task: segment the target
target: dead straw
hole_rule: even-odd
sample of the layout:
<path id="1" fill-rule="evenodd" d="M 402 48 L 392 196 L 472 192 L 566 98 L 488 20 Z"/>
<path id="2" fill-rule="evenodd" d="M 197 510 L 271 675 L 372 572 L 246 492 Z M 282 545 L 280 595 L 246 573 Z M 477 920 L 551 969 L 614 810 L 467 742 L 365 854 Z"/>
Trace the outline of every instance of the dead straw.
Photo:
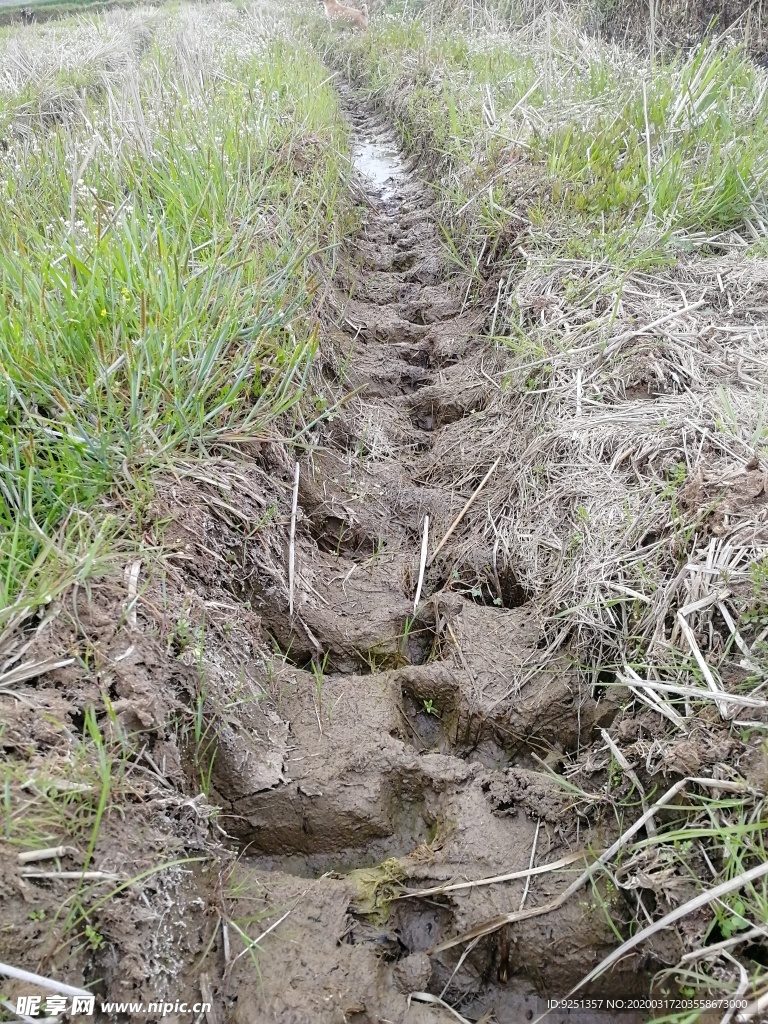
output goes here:
<path id="1" fill-rule="evenodd" d="M 90 997 L 92 993 L 84 989 L 72 986 L 62 982 L 5 964 L 0 963 L 0 975 L 65 995 Z"/>
<path id="2" fill-rule="evenodd" d="M 566 867 L 583 858 L 583 853 L 574 853 L 547 864 L 501 875 L 478 879 L 471 881 L 444 884 L 427 889 L 403 893 L 398 898 L 426 897 L 493 884 L 521 879 L 527 879 L 533 876 L 543 874 Z M 535 845 L 532 853 L 535 853 Z"/>
<path id="3" fill-rule="evenodd" d="M 523 910 L 529 892 L 531 876 L 535 870 L 533 866 L 536 855 L 539 834 L 541 826 L 541 819 L 537 819 L 536 828 L 532 845 L 529 864 L 529 871 L 526 877 L 524 889 L 521 899 L 519 910 Z"/>
<path id="4" fill-rule="evenodd" d="M 690 914 L 734 891 L 768 874 L 768 861 L 759 864 L 753 868 L 700 893 L 695 897 L 671 911 L 662 918 L 646 927 L 623 943 L 590 972 L 567 994 L 566 998 L 570 998 L 577 991 L 598 977 L 630 951 L 649 938 Z"/>
<path id="5" fill-rule="evenodd" d="M 416 612 L 419 603 L 424 577 L 426 566 L 428 545 L 429 517 L 427 513 L 424 518 L 423 532 L 421 549 L 419 574 L 414 602 L 414 613 Z"/>
<path id="6" fill-rule="evenodd" d="M 412 1000 L 437 1005 L 449 1012 L 451 1016 L 462 1024 L 470 1024 L 470 1021 L 438 996 L 425 992 L 413 992 L 408 995 L 408 1006 Z"/>
<path id="7" fill-rule="evenodd" d="M 675 784 L 631 826 L 597 860 L 593 861 L 577 879 L 573 881 L 563 893 L 545 905 L 527 910 L 513 912 L 490 919 L 457 936 L 436 945 L 429 951 L 431 956 L 455 946 L 495 932 L 503 926 L 546 914 L 558 909 L 590 880 L 600 867 L 605 865 L 655 816 L 657 811 L 670 802 L 686 785 L 691 784 L 741 793 L 745 791 L 745 785 L 735 782 L 694 777 L 686 777 Z M 768 863 L 760 867 L 768 874 Z"/>
<path id="8" fill-rule="evenodd" d="M 466 503 L 460 512 L 449 527 L 442 539 L 434 551 L 427 564 L 431 565 L 442 548 L 451 536 L 489 480 L 501 460 L 501 456 L 499 456 L 488 471 L 483 479 Z"/>
<path id="9" fill-rule="evenodd" d="M 74 847 L 66 846 L 61 846 L 20 852 L 17 856 L 18 864 L 24 864 L 42 860 L 60 858 L 69 854 L 78 855 L 79 851 Z"/>

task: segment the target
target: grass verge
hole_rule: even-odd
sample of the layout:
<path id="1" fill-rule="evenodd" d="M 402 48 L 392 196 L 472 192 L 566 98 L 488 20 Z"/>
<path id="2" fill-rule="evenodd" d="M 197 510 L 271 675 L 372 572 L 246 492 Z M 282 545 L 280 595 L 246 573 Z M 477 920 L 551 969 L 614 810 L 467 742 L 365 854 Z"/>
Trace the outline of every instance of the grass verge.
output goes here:
<path id="1" fill-rule="evenodd" d="M 153 999 L 175 974 L 166 934 L 150 924 L 160 904 L 172 907 L 174 943 L 203 905 L 198 884 L 222 853 L 209 803 L 212 715 L 201 660 L 215 626 L 189 608 L 190 592 L 174 592 L 153 505 L 160 480 L 220 474 L 220 466 L 248 446 L 273 440 L 279 448 L 323 411 L 311 379 L 317 340 L 315 292 L 354 213 L 347 195 L 347 138 L 326 70 L 304 42 L 286 39 L 285 20 L 266 7 L 223 4 L 112 10 L 103 16 L 3 33 L 0 43 L 0 420 L 0 666 L 3 832 L 10 892 L 34 890 L 35 910 L 28 916 L 15 900 L 2 929 L 2 961 L 36 962 L 42 972 L 81 978 L 98 991 L 145 986 Z M 49 851 L 41 870 L 34 874 L 17 855 Z M 136 626 L 139 591 L 151 607 L 145 632 Z M 255 701 L 240 673 L 234 684 L 240 704 Z M 246 525 L 250 538 L 272 514 L 262 508 Z M 112 978 L 111 949 L 126 961 L 123 980 Z M 185 948 L 190 964 L 201 951 L 192 939 Z M 32 695 L 21 684 L 42 680 Z"/>
<path id="2" fill-rule="evenodd" d="M 113 35 L 102 25 L 83 26 L 72 42 L 85 62 L 65 61 L 7 89 L 0 113 L 16 142 L 3 164 L 1 232 L 4 238 L 0 335 L 3 399 L 1 522 L 11 537 L 1 565 L 6 600 L 16 593 L 46 538 L 81 519 L 107 491 L 139 504 L 152 473 L 178 455 L 200 457 L 224 443 L 234 444 L 265 435 L 303 394 L 315 343 L 310 316 L 314 258 L 333 249 L 344 176 L 343 135 L 330 90 L 318 89 L 325 72 L 301 50 L 254 36 L 245 57 L 220 40 L 210 57 L 183 51 L 190 38 L 150 39 L 148 24 L 126 18 Z"/>

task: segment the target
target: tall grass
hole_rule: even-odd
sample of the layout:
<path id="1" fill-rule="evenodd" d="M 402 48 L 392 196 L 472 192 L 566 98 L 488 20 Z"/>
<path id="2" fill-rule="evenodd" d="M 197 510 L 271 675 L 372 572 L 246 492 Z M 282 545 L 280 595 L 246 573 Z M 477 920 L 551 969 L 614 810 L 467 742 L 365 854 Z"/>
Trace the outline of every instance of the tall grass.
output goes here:
<path id="1" fill-rule="evenodd" d="M 110 53 L 107 67 L 94 68 L 93 53 L 78 71 L 81 87 L 71 108 L 61 103 L 61 78 L 42 77 L 20 111 L 19 89 L 0 100 L 13 146 L 0 165 L 0 531 L 3 540 L 0 603 L 11 600 L 47 539 L 94 507 L 106 492 L 121 488 L 133 504 L 158 468 L 179 454 L 204 456 L 218 445 L 266 435 L 302 395 L 317 340 L 311 314 L 314 262 L 335 245 L 344 220 L 345 136 L 325 70 L 309 50 L 248 32 L 248 17 L 225 5 L 154 26 L 155 38 L 134 52 Z M 60 101 L 52 119 L 30 117 L 30 104 L 43 111 Z"/>
<path id="2" fill-rule="evenodd" d="M 674 235 L 682 231 L 708 235 L 761 223 L 766 214 L 768 114 L 765 102 L 767 79 L 737 49 L 725 50 L 704 42 L 696 51 L 661 64 L 583 35 L 568 22 L 546 15 L 516 33 L 470 32 L 455 23 L 431 25 L 407 18 L 383 20 L 377 32 L 348 41 L 342 60 L 396 109 L 405 145 L 422 150 L 448 193 L 447 216 L 472 198 L 482 182 L 479 206 L 500 231 L 507 219 L 510 176 L 496 172 L 499 155 L 516 146 L 540 172 L 540 187 L 532 192 L 535 219 L 535 197 L 550 187 L 548 207 L 572 228 L 562 246 L 569 255 L 605 255 L 631 262 L 638 253 L 645 254 L 651 235 L 657 258 L 673 261 L 678 251 Z"/>
<path id="3" fill-rule="evenodd" d="M 87 675 L 94 665 L 90 648 L 60 653 L 67 642 L 47 637 L 54 653 L 43 661 L 29 654 L 33 622 L 42 628 L 56 617 L 44 613 L 50 603 L 136 559 L 142 541 L 142 513 L 159 475 L 178 460 L 203 459 L 267 436 L 289 440 L 313 395 L 310 372 L 318 340 L 315 292 L 354 213 L 347 193 L 347 134 L 325 66 L 303 41 L 285 37 L 283 15 L 266 6 L 216 3 L 129 11 L 0 34 L 0 139 L 0 244 L 0 696 L 29 708 L 16 683 L 73 663 Z M 146 862 L 131 879 L 97 871 L 74 882 L 47 926 L 44 949 L 77 964 L 107 942 L 100 911 L 126 890 L 161 872 L 171 877 L 184 860 L 155 859 L 129 808 L 138 793 L 130 779 L 146 749 L 146 735 L 137 743 L 104 690 L 100 707 L 84 706 L 82 742 L 72 737 L 79 696 L 66 711 L 42 698 L 34 707 L 64 743 L 35 758 L 35 740 L 15 746 L 12 714 L 0 726 L 6 744 L 2 760 L 3 836 L 9 848 L 36 849 L 65 842 L 84 852 L 82 870 L 99 866 L 110 835 Z M 201 698 L 186 722 L 165 724 L 191 746 L 192 775 L 206 793 L 213 759 Z M 157 772 L 165 796 L 184 798 Z"/>

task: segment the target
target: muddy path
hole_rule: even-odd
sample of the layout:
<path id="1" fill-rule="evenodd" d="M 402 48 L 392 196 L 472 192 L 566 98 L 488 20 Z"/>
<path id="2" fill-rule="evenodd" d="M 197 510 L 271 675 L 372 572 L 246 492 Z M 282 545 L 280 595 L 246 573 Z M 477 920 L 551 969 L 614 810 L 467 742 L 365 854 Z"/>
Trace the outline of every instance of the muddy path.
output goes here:
<path id="1" fill-rule="evenodd" d="M 275 704 L 269 720 L 254 713 L 251 731 L 271 752 L 267 760 L 236 730 L 219 742 L 211 797 L 225 809 L 223 823 L 242 845 L 245 864 L 260 884 L 259 906 L 289 913 L 264 944 L 260 982 L 251 999 L 241 987 L 235 1019 L 290 1021 L 438 1021 L 450 1019 L 445 1009 L 407 1000 L 412 991 L 436 994 L 474 1021 L 493 1008 L 498 1022 L 533 1020 L 544 1008 L 542 996 L 561 997 L 613 947 L 615 939 L 596 894 L 587 887 L 558 911 L 501 929 L 475 943 L 435 952 L 433 947 L 500 913 L 546 904 L 567 886 L 584 864 L 520 880 L 392 901 L 398 882 L 413 891 L 522 871 L 604 844 L 612 826 L 596 813 L 574 811 L 574 796 L 541 766 L 590 742 L 596 728 L 609 723 L 615 709 L 581 692 L 567 658 L 547 653 L 538 612 L 473 525 L 486 515 L 481 497 L 427 569 L 419 609 L 413 615 L 424 520 L 429 515 L 430 554 L 494 462 L 494 448 L 477 440 L 505 429 L 498 379 L 504 358 L 483 339 L 489 308 L 464 305 L 465 285 L 450 282 L 429 190 L 399 156 L 391 130 L 344 85 L 341 101 L 353 127 L 358 187 L 367 207 L 364 228 L 348 243 L 327 298 L 331 321 L 322 352 L 322 373 L 337 396 L 355 394 L 326 426 L 316 449 L 300 459 L 294 616 L 284 590 L 255 581 L 252 602 L 277 653 L 268 671 Z M 617 996 L 645 994 L 647 984 L 630 961 L 590 991 Z M 550 1013 L 550 1021 L 632 1021 L 632 1014 Z"/>

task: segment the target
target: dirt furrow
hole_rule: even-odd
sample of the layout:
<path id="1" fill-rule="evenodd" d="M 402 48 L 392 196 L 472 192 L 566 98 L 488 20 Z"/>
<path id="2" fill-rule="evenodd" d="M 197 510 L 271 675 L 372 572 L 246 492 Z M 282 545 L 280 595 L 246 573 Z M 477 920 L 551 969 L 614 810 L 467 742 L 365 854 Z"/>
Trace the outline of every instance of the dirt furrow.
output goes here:
<path id="1" fill-rule="evenodd" d="M 493 373 L 504 364 L 482 337 L 487 310 L 467 307 L 448 279 L 428 189 L 405 167 L 385 126 L 345 88 L 341 99 L 354 128 L 359 182 L 369 204 L 364 228 L 348 245 L 330 299 L 335 321 L 322 362 L 339 395 L 358 392 L 330 422 L 319 448 L 301 462 L 296 548 L 297 588 L 293 619 L 282 591 L 255 588 L 254 605 L 280 653 L 271 668 L 277 715 L 288 728 L 280 734 L 279 780 L 264 780 L 263 763 L 251 778 L 242 733 L 218 747 L 211 796 L 227 810 L 226 827 L 243 843 L 268 905 L 293 907 L 262 964 L 266 1019 L 305 1021 L 440 1021 L 445 1011 L 405 1000 L 413 990 L 437 993 L 474 1020 L 493 1007 L 499 1021 L 531 1020 L 540 1012 L 542 995 L 562 995 L 611 949 L 613 936 L 598 901 L 587 891 L 557 912 L 502 929 L 476 944 L 464 959 L 462 947 L 431 955 L 433 946 L 501 913 L 550 901 L 573 877 L 562 872 L 513 883 L 464 889 L 444 896 L 392 900 L 397 882 L 413 889 L 516 871 L 556 860 L 596 841 L 595 822 L 569 813 L 572 795 L 542 771 L 540 759 L 578 748 L 613 711 L 580 692 L 567 660 L 540 650 L 541 626 L 536 607 L 508 576 L 501 578 L 485 548 L 469 559 L 462 527 L 427 571 L 419 610 L 413 608 L 424 516 L 429 515 L 432 551 L 487 471 L 466 428 L 499 429 L 492 409 Z M 613 974 L 606 988 L 624 995 L 641 990 L 636 971 Z M 609 1020 L 586 1014 L 568 1020 Z"/>

